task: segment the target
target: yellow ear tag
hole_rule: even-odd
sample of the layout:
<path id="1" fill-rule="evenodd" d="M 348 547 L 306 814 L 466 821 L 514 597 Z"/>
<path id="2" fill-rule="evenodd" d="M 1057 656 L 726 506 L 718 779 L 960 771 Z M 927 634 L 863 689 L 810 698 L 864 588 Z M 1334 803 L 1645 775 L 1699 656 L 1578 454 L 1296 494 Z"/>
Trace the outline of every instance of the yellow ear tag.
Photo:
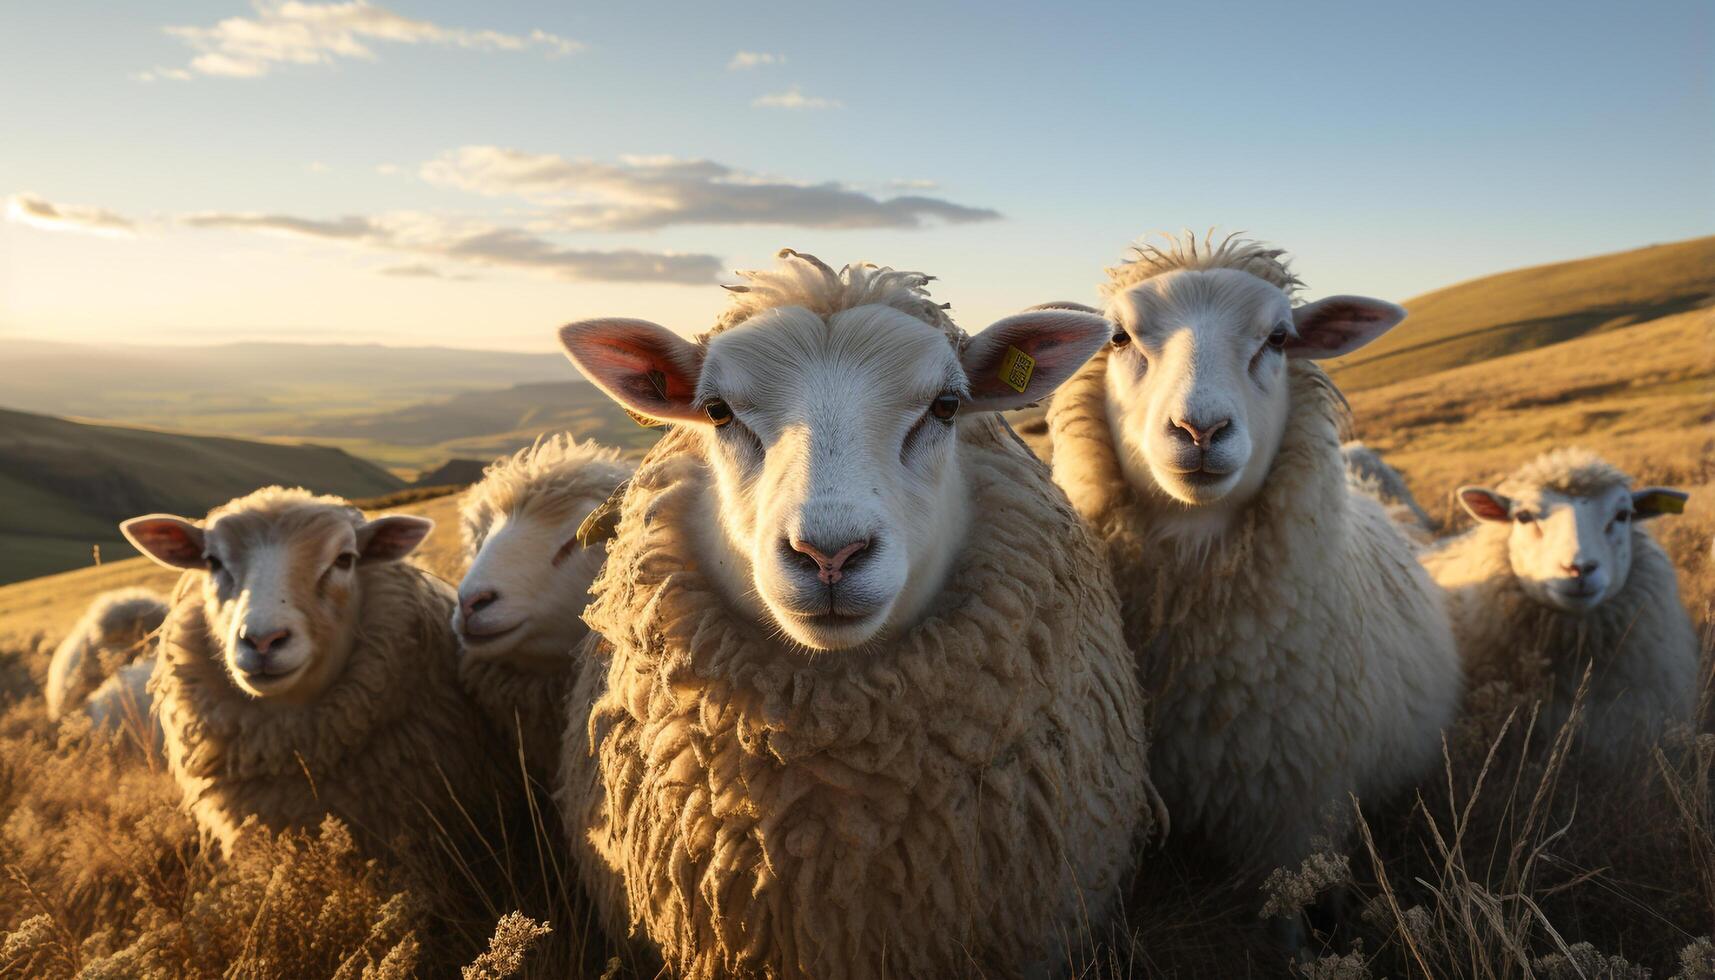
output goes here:
<path id="1" fill-rule="evenodd" d="M 1656 514 L 1682 514 L 1686 506 L 1686 497 L 1674 493 L 1656 492 L 1648 495 L 1649 512 Z"/>
<path id="2" fill-rule="evenodd" d="M 1026 391 L 1033 373 L 1036 361 L 1033 357 L 1017 347 L 1009 346 L 1003 358 L 999 374 L 1000 380 L 1020 394 Z"/>

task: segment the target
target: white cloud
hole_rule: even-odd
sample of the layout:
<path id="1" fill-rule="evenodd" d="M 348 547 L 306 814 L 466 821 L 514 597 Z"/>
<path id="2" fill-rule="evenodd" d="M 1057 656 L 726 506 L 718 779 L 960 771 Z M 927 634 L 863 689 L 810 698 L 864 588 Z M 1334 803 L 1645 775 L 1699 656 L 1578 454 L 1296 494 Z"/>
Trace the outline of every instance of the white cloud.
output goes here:
<path id="1" fill-rule="evenodd" d="M 148 83 L 160 80 L 186 81 L 193 77 L 190 71 L 180 68 L 158 68 L 134 72 L 130 77 L 136 81 Z"/>
<path id="2" fill-rule="evenodd" d="M 237 78 L 260 77 L 282 64 L 328 64 L 340 59 L 374 59 L 373 43 L 429 44 L 487 51 L 518 51 L 536 47 L 555 57 L 581 51 L 583 44 L 536 28 L 526 35 L 447 27 L 428 21 L 412 19 L 361 0 L 331 3 L 311 3 L 298 0 L 255 0 L 255 18 L 232 17 L 208 27 L 176 26 L 165 30 L 198 51 L 187 69 L 159 69 L 134 76 L 147 82 L 157 77 L 188 78 L 192 73 Z"/>
<path id="3" fill-rule="evenodd" d="M 5 217 L 9 221 L 43 230 L 86 234 L 119 238 L 135 237 L 136 227 L 134 222 L 114 212 L 94 207 L 53 203 L 33 194 L 19 192 L 6 199 Z"/>
<path id="4" fill-rule="evenodd" d="M 312 161 L 305 167 L 311 173 L 320 174 L 330 172 L 331 168 L 330 166 L 321 161 Z"/>
<path id="5" fill-rule="evenodd" d="M 820 97 L 806 96 L 797 85 L 783 92 L 764 95 L 752 101 L 753 107 L 795 110 L 818 110 L 843 108 L 843 102 Z"/>
<path id="6" fill-rule="evenodd" d="M 713 161 L 655 157 L 622 157 L 617 165 L 489 146 L 467 146 L 423 165 L 419 174 L 430 183 L 492 196 L 517 196 L 551 209 L 544 217 L 551 227 L 583 231 L 641 231 L 681 225 L 776 225 L 810 228 L 917 228 L 929 220 L 964 223 L 999 219 L 998 212 L 919 195 L 882 198 L 832 182 L 802 183 L 747 173 Z"/>
<path id="7" fill-rule="evenodd" d="M 774 53 L 743 51 L 738 51 L 726 66 L 729 71 L 754 69 L 759 67 L 786 64 L 786 55 Z"/>
<path id="8" fill-rule="evenodd" d="M 183 216 L 182 223 L 197 228 L 234 229 L 337 241 L 380 250 L 410 253 L 476 265 L 542 270 L 573 281 L 712 283 L 722 268 L 719 259 L 713 255 L 629 250 L 606 251 L 563 248 L 530 232 L 469 221 L 450 220 L 417 212 L 400 212 L 371 216 L 356 215 L 324 220 L 276 214 L 205 212 Z"/>

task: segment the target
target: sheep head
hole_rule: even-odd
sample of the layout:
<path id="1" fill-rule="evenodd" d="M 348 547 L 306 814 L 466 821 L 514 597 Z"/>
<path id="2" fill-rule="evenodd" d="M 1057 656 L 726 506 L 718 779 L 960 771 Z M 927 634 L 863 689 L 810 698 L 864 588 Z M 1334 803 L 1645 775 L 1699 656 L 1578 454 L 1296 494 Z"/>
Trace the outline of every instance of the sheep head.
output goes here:
<path id="1" fill-rule="evenodd" d="M 590 520 L 631 473 L 616 451 L 562 437 L 546 440 L 488 468 L 483 481 L 468 490 L 460 508 L 469 567 L 462 579 L 452 624 L 466 654 L 528 670 L 552 671 L 570 668 L 570 653 L 588 631 L 581 618 L 588 591 L 605 558 L 605 534 L 591 531 Z"/>
<path id="2" fill-rule="evenodd" d="M 697 344 L 647 321 L 604 319 L 571 324 L 560 332 L 566 351 L 582 372 L 628 410 L 696 429 L 715 480 L 708 521 L 697 529 L 701 562 L 734 605 L 814 651 L 852 648 L 920 618 L 957 558 L 969 520 L 967 494 L 959 469 L 957 429 L 966 416 L 1022 406 L 1048 395 L 1104 342 L 1111 328 L 1100 316 L 1059 309 L 1007 317 L 968 342 L 935 311 L 926 315 L 922 276 L 860 266 L 835 273 L 815 260 L 787 252 L 782 275 L 804 280 Z M 822 302 L 834 294 L 859 297 L 851 303 Z M 759 288 L 780 284 L 755 273 Z"/>
<path id="3" fill-rule="evenodd" d="M 1390 303 L 1358 296 L 1337 296 L 1293 308 L 1292 292 L 1298 284 L 1275 250 L 1235 238 L 1199 251 L 1195 238 L 1162 249 L 1140 248 L 1136 260 L 1110 270 L 1108 315 L 1116 324 L 1106 375 L 1108 413 L 1123 470 L 1134 488 L 1152 489 L 1193 508 L 1228 509 L 1242 506 L 1263 485 L 1282 437 L 1289 410 L 1288 359 L 1329 359 L 1347 354 L 1374 340 L 1403 319 L 1406 311 Z"/>
<path id="4" fill-rule="evenodd" d="M 1659 486 L 1632 491 L 1627 476 L 1585 451 L 1567 450 L 1545 455 L 1502 483 L 1499 491 L 1477 486 L 1464 486 L 1457 491 L 1460 502 L 1473 517 L 1504 530 L 1510 567 L 1524 593 L 1536 602 L 1568 613 L 1583 613 L 1597 607 L 1624 588 L 1632 566 L 1634 522 L 1681 511 L 1688 494 Z"/>
<path id="5" fill-rule="evenodd" d="M 306 492 L 268 488 L 215 509 L 203 523 L 158 513 L 122 522 L 121 531 L 138 549 L 161 565 L 200 573 L 205 618 L 234 686 L 255 697 L 296 705 L 311 701 L 343 671 L 357 634 L 365 568 L 403 559 L 429 534 L 434 522 L 419 517 L 391 516 L 366 521 L 359 511 L 337 498 L 314 497 Z"/>

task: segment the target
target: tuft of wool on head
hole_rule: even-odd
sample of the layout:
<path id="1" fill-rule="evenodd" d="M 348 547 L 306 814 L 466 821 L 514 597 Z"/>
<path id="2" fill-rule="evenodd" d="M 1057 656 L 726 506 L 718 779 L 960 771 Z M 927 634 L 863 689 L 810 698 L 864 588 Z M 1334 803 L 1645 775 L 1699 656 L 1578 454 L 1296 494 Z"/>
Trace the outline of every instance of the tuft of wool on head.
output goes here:
<path id="1" fill-rule="evenodd" d="M 787 248 L 776 254 L 779 261 L 773 269 L 739 271 L 742 283 L 723 287 L 733 294 L 731 305 L 720 315 L 714 328 L 703 336 L 705 340 L 773 308 L 800 307 L 824 318 L 861 306 L 880 305 L 896 309 L 942 331 L 956 350 L 962 351 L 969 338 L 947 315 L 944 307 L 930 299 L 926 286 L 934 277 L 918 272 L 897 270 L 868 263 L 848 264 L 837 272 L 816 257 Z"/>
<path id="2" fill-rule="evenodd" d="M 1615 487 L 1628 487 L 1632 484 L 1629 476 L 1588 449 L 1580 448 L 1561 448 L 1544 453 L 1517 470 L 1503 481 L 1497 489 L 1502 494 L 1511 495 L 1538 488 L 1570 496 L 1585 497 L 1597 496 Z"/>
<path id="3" fill-rule="evenodd" d="M 293 538 L 333 521 L 345 520 L 354 526 L 361 526 L 366 520 L 361 510 L 340 497 L 314 494 L 303 488 L 274 485 L 262 488 L 221 505 L 210 512 L 203 526 L 212 527 L 219 521 L 223 533 L 230 535 L 241 548 L 265 541 Z"/>
<path id="4" fill-rule="evenodd" d="M 579 441 L 566 433 L 539 438 L 535 444 L 494 462 L 485 469 L 482 480 L 467 490 L 460 505 L 461 534 L 467 561 L 479 551 L 497 517 L 504 515 L 540 514 L 555 518 L 580 501 L 605 499 L 631 472 L 618 449 L 603 446 L 592 439 Z"/>
<path id="5" fill-rule="evenodd" d="M 1231 234 L 1217 243 L 1212 229 L 1200 240 L 1187 229 L 1176 236 L 1162 232 L 1160 244 L 1143 241 L 1134 244 L 1121 264 L 1105 269 L 1110 280 L 1099 287 L 1103 297 L 1111 297 L 1153 277 L 1180 270 L 1232 269 L 1249 273 L 1285 291 L 1291 297 L 1304 284 L 1290 269 L 1285 250 L 1240 237 L 1242 231 Z"/>

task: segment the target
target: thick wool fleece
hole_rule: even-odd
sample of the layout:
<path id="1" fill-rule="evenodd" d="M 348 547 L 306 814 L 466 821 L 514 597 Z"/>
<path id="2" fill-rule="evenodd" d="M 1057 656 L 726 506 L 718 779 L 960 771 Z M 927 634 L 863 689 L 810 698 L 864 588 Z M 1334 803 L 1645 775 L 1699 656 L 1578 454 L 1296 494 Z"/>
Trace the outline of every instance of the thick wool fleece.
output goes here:
<path id="1" fill-rule="evenodd" d="M 560 803 L 589 888 L 611 929 L 635 928 L 686 978 L 740 976 L 844 978 L 1015 975 L 1043 968 L 1105 922 L 1133 866 L 1135 849 L 1153 829 L 1143 701 L 1119 627 L 1116 600 L 1100 557 L 1046 472 L 995 419 L 960 421 L 961 459 L 980 519 L 934 613 L 913 629 L 847 652 L 811 654 L 786 646 L 768 626 L 736 617 L 690 557 L 691 516 L 714 482 L 696 438 L 680 431 L 666 436 L 636 475 L 587 620 L 600 635 L 571 703 L 590 706 L 587 733 L 574 721 L 567 734 Z"/>
<path id="2" fill-rule="evenodd" d="M 1061 388 L 1049 412 L 1056 479 L 1104 544 L 1120 591 L 1127 638 L 1136 652 L 1152 702 L 1152 773 L 1178 829 L 1191 831 L 1242 871 L 1255 874 L 1302 859 L 1331 806 L 1349 811 L 1348 793 L 1372 804 L 1409 785 L 1437 763 L 1441 729 L 1454 718 L 1461 692 L 1460 668 L 1439 591 L 1420 567 L 1411 547 L 1375 501 L 1348 491 L 1339 448 L 1339 395 L 1316 366 L 1294 361 L 1289 370 L 1291 415 L 1266 484 L 1226 531 L 1201 550 L 1158 537 L 1151 508 L 1174 506 L 1133 492 L 1119 469 L 1105 405 L 1106 352 L 1102 352 Z"/>
<path id="3" fill-rule="evenodd" d="M 167 607 L 162 597 L 147 589 L 130 588 L 106 592 L 96 598 L 54 651 L 47 674 L 45 689 L 49 719 L 55 720 L 80 705 L 117 670 L 146 653 L 146 639 L 165 619 Z"/>
<path id="4" fill-rule="evenodd" d="M 1557 610 L 1527 596 L 1510 566 L 1507 524 L 1482 524 L 1423 557 L 1424 564 L 1447 591 L 1456 634 L 1472 687 L 1504 681 L 1522 700 L 1543 702 L 1535 727 L 1551 738 L 1567 720 L 1587 667 L 1591 674 L 1579 739 L 1588 760 L 1615 765 L 1632 764 L 1669 725 L 1692 719 L 1699 668 L 1698 636 L 1680 599 L 1672 561 L 1644 527 L 1632 525 L 1632 565 L 1622 589 L 1594 609 L 1581 614 Z"/>
<path id="5" fill-rule="evenodd" d="M 370 850 L 397 842 L 419 845 L 439 839 L 436 821 L 455 836 L 465 833 L 467 818 L 492 813 L 497 797 L 519 782 L 489 727 L 459 688 L 456 676 L 456 646 L 449 627 L 453 598 L 450 588 L 426 572 L 401 562 L 359 567 L 363 597 L 357 639 L 344 672 L 315 701 L 299 707 L 253 699 L 230 681 L 217 640 L 206 627 L 199 572 L 188 573 L 181 581 L 161 639 L 160 660 L 150 686 L 164 730 L 168 764 L 200 829 L 230 853 L 241 824 L 252 814 L 268 829 L 315 828 L 326 814 L 337 815 Z"/>

